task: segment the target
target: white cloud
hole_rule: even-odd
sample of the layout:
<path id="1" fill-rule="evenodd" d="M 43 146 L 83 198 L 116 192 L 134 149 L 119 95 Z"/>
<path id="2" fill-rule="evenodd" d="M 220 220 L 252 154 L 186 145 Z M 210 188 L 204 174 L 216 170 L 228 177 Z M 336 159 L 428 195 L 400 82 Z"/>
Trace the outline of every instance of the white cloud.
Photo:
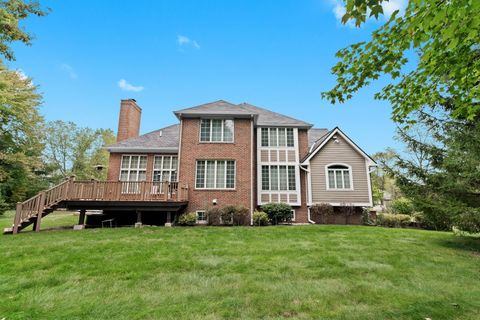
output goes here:
<path id="1" fill-rule="evenodd" d="M 189 37 L 181 35 L 178 35 L 177 38 L 177 44 L 180 46 L 191 46 L 197 49 L 201 48 L 200 47 L 198 43 L 194 40 L 189 38 Z"/>
<path id="2" fill-rule="evenodd" d="M 401 14 L 405 9 L 409 0 L 390 0 L 382 2 L 382 5 L 384 13 L 383 17 L 387 19 L 392 15 L 394 11 L 399 10 Z M 342 18 L 346 11 L 345 4 L 344 0 L 328 0 L 333 6 L 332 12 L 333 12 L 337 20 L 341 23 Z M 346 25 L 350 27 L 354 27 L 354 21 L 350 20 Z M 369 15 L 369 12 L 366 14 Z M 367 18 L 367 20 L 369 19 L 371 18 Z"/>
<path id="3" fill-rule="evenodd" d="M 62 71 L 63 71 L 72 79 L 77 79 L 78 77 L 78 76 L 73 67 L 65 63 L 63 63 L 60 67 Z"/>
<path id="4" fill-rule="evenodd" d="M 142 86 L 135 86 L 129 83 L 124 79 L 122 79 L 118 81 L 118 87 L 125 91 L 139 92 L 144 90 L 144 87 Z"/>
<path id="5" fill-rule="evenodd" d="M 23 70 L 19 68 L 19 69 L 16 70 L 16 72 L 21 80 L 27 80 L 28 78 L 28 77 Z"/>

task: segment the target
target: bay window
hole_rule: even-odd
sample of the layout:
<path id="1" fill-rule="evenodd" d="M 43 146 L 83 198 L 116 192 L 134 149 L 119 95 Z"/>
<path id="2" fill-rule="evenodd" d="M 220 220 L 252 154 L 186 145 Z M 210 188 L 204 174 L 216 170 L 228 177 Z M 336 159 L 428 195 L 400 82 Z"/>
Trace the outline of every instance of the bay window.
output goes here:
<path id="1" fill-rule="evenodd" d="M 262 178 L 261 185 L 263 191 L 295 191 L 296 189 L 295 166 L 285 165 L 262 165 Z"/>
<path id="2" fill-rule="evenodd" d="M 293 128 L 261 128 L 261 147 L 294 147 L 294 137 Z"/>

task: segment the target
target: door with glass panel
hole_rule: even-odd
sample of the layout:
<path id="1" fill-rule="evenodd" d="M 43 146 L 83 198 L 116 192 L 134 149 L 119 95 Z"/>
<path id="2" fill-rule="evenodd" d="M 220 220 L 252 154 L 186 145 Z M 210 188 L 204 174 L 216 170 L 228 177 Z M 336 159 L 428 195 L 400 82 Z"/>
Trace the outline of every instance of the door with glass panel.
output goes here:
<path id="1" fill-rule="evenodd" d="M 153 180 L 151 193 L 154 195 L 164 195 L 166 191 L 169 198 L 177 191 L 178 185 L 177 178 L 178 156 L 158 156 L 160 155 L 154 157 L 153 170 Z"/>

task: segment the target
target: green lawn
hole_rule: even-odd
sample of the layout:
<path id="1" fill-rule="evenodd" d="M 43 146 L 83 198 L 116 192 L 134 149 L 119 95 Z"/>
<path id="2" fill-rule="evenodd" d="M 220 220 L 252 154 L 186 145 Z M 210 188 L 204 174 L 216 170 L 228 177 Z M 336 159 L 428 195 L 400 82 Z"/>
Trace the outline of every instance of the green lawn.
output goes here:
<path id="1" fill-rule="evenodd" d="M 38 233 L 28 232 L 14 236 L 0 236 L 0 319 L 148 319 L 169 318 L 173 319 L 262 318 L 385 319 L 480 319 L 480 239 L 456 237 L 450 233 L 354 226 L 280 226 L 225 228 L 219 227 L 169 228 L 64 230 Z M 44 220 L 52 224 L 74 223 L 76 217 L 52 215 Z"/>

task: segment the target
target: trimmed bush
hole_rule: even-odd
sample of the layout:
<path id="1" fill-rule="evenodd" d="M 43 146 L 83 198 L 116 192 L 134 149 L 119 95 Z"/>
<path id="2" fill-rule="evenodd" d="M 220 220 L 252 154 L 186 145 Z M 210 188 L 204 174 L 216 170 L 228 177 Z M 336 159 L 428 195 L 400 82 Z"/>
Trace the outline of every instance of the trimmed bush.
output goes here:
<path id="1" fill-rule="evenodd" d="M 414 212 L 414 207 L 412 203 L 409 199 L 402 197 L 404 198 L 400 198 L 393 200 L 391 204 L 389 210 L 390 208 L 391 213 L 397 214 L 412 215 Z"/>
<path id="2" fill-rule="evenodd" d="M 313 221 L 318 224 L 327 224 L 327 220 L 329 216 L 333 215 L 334 211 L 333 207 L 329 204 L 325 203 L 320 203 L 322 204 L 316 204 L 311 207 L 310 208 L 310 216 Z"/>
<path id="3" fill-rule="evenodd" d="M 387 227 L 406 227 L 410 225 L 412 218 L 408 215 L 400 214 L 396 214 L 382 213 L 377 215 L 377 225 Z"/>
<path id="4" fill-rule="evenodd" d="M 207 219 L 207 224 L 213 226 L 217 226 L 222 225 L 222 210 L 216 207 L 209 209 L 206 211 Z"/>
<path id="5" fill-rule="evenodd" d="M 363 208 L 362 211 L 361 221 L 362 225 L 367 225 L 371 226 L 375 224 L 372 220 L 371 218 L 370 209 L 368 208 Z"/>
<path id="6" fill-rule="evenodd" d="M 198 215 L 194 212 L 189 212 L 191 213 L 185 213 L 180 216 L 178 220 L 178 224 L 182 226 L 192 226 L 196 224 L 197 216 Z"/>
<path id="7" fill-rule="evenodd" d="M 290 223 L 293 217 L 292 209 L 290 205 L 283 203 L 270 203 L 266 204 L 261 207 L 263 211 L 267 214 L 271 223 L 275 225 L 279 223 L 284 222 Z"/>
<path id="8" fill-rule="evenodd" d="M 222 224 L 227 225 L 248 225 L 249 223 L 248 219 L 249 213 L 249 209 L 241 206 L 227 206 L 223 208 L 222 207 L 221 220 Z"/>
<path id="9" fill-rule="evenodd" d="M 269 220 L 268 216 L 265 212 L 259 211 L 255 211 L 253 215 L 253 221 L 255 226 L 263 226 L 268 225 Z"/>

